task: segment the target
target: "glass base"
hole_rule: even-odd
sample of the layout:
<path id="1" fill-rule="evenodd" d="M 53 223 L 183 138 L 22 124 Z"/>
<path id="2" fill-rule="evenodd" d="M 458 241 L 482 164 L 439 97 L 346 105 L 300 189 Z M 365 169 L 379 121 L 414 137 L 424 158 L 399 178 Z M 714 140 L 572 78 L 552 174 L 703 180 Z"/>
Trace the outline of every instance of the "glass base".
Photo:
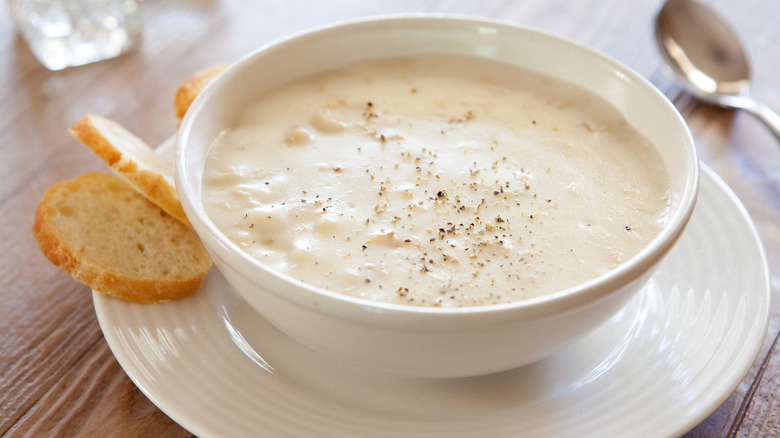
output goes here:
<path id="1" fill-rule="evenodd" d="M 67 67 L 81 65 L 115 57 L 133 48 L 140 39 L 141 27 L 136 0 L 8 0 L 12 17 L 18 29 L 28 44 L 35 57 L 49 70 L 60 70 Z"/>

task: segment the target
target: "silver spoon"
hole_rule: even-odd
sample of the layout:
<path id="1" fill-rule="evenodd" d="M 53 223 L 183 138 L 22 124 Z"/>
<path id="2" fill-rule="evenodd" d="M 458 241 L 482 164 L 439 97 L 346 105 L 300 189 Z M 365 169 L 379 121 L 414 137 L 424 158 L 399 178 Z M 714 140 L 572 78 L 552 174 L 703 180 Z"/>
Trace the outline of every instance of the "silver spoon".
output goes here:
<path id="1" fill-rule="evenodd" d="M 695 0 L 669 0 L 664 5 L 656 18 L 656 37 L 662 56 L 687 91 L 704 102 L 725 107 L 731 107 L 745 110 L 763 121 L 776 137 L 780 140 L 780 116 L 767 106 L 749 97 L 750 83 L 750 67 L 737 35 L 716 13 L 707 6 Z"/>

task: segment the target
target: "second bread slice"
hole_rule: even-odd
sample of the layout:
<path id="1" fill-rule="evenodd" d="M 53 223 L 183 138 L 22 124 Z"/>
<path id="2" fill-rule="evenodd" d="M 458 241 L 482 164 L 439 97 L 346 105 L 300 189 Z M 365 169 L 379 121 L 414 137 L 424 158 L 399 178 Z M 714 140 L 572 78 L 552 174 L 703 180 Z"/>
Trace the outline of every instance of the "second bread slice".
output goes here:
<path id="1" fill-rule="evenodd" d="M 71 134 L 89 148 L 107 164 L 121 177 L 137 189 L 142 194 L 173 216 L 189 226 L 190 224 L 181 206 L 170 170 L 165 168 L 152 148 L 125 128 L 112 120 L 97 115 L 89 114 L 74 123 L 70 130 Z"/>

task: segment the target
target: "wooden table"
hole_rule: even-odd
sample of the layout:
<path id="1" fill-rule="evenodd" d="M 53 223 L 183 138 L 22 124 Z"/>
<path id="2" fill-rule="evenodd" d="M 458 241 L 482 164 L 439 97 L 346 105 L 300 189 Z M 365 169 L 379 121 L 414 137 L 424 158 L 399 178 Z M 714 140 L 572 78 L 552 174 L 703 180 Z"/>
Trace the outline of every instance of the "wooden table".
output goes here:
<path id="1" fill-rule="evenodd" d="M 103 338 L 96 319 L 89 289 L 48 263 L 40 253 L 30 232 L 33 211 L 44 190 L 51 184 L 89 170 L 106 170 L 100 161 L 65 132 L 71 123 L 89 111 L 115 119 L 151 144 L 158 144 L 174 132 L 176 123 L 172 110 L 173 93 L 180 81 L 194 71 L 221 61 L 230 61 L 268 41 L 302 29 L 341 19 L 380 13 L 417 11 L 453 12 L 501 18 L 538 27 L 565 36 L 605 52 L 637 70 L 662 90 L 677 106 L 692 129 L 702 160 L 716 170 L 737 193 L 751 214 L 763 240 L 772 271 L 773 311 L 768 334 L 755 364 L 733 395 L 688 435 L 693 437 L 780 436 L 780 354 L 777 345 L 780 321 L 780 144 L 763 126 L 746 114 L 703 106 L 682 93 L 662 67 L 652 36 L 652 18 L 661 5 L 658 0 L 637 1 L 607 0 L 499 1 L 438 0 L 269 2 L 226 0 L 160 0 L 140 2 L 144 36 L 138 50 L 114 60 L 52 73 L 39 65 L 14 29 L 5 9 L 0 8 L 0 97 L 0 243 L 0 432 L 5 436 L 139 436 L 171 437 L 191 435 L 147 400 L 119 367 Z M 717 1 L 713 3 L 739 30 L 751 53 L 755 84 L 753 94 L 780 111 L 780 8 L 771 0 Z"/>

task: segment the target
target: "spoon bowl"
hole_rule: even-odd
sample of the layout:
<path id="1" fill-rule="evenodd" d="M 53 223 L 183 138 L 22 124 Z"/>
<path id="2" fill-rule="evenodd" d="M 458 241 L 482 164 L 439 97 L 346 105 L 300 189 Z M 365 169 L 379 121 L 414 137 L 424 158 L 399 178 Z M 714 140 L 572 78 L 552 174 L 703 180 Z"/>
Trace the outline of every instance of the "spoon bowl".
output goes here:
<path id="1" fill-rule="evenodd" d="M 714 11 L 706 5 L 695 0 L 668 0 L 656 17 L 655 35 L 662 57 L 671 68 L 678 80 L 688 92 L 704 102 L 725 107 L 744 109 L 762 120 L 779 140 L 780 138 L 780 117 L 767 106 L 749 97 L 751 84 L 749 63 L 738 36 L 728 24 Z"/>

